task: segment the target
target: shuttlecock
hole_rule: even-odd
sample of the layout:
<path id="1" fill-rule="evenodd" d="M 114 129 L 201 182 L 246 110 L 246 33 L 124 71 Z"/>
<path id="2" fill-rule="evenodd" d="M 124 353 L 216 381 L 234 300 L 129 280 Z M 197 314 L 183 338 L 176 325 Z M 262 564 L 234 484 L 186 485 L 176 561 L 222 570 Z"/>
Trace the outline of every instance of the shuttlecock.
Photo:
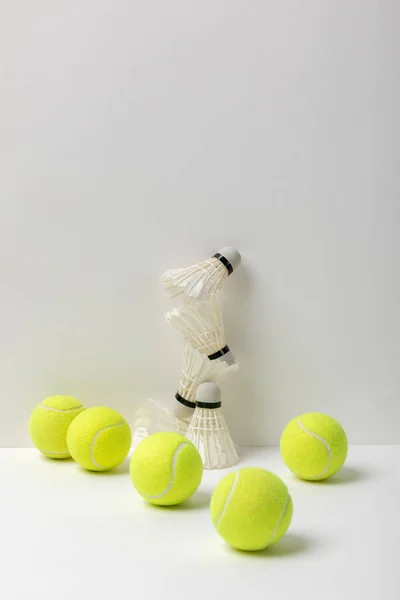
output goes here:
<path id="1" fill-rule="evenodd" d="M 181 332 L 188 342 L 202 354 L 206 355 L 210 361 L 216 360 L 221 358 L 231 366 L 235 361 L 226 342 L 224 329 L 221 312 L 215 296 L 211 296 L 208 300 L 200 302 L 190 302 L 179 308 L 175 308 L 170 312 L 165 315 L 168 322 L 176 329 Z"/>
<path id="2" fill-rule="evenodd" d="M 205 381 L 219 382 L 236 373 L 239 368 L 239 362 L 229 365 L 223 359 L 210 361 L 207 356 L 201 354 L 187 342 L 184 349 L 179 388 L 174 398 L 147 398 L 138 408 L 134 416 L 133 430 L 134 447 L 142 439 L 153 433 L 163 431 L 173 431 L 185 436 L 196 407 L 196 392 L 199 384 Z"/>
<path id="3" fill-rule="evenodd" d="M 204 468 L 211 469 L 228 468 L 238 463 L 238 455 L 230 434 L 221 406 L 221 392 L 219 386 L 212 382 L 205 382 L 198 386 L 196 397 L 196 407 L 188 430 L 186 436 L 197 448 L 203 460 Z"/>
<path id="4" fill-rule="evenodd" d="M 185 406 L 180 403 L 173 397 L 169 398 L 147 398 L 139 405 L 134 414 L 133 423 L 133 445 L 134 447 L 144 438 L 154 433 L 163 431 L 176 432 L 182 435 L 186 434 L 192 417 L 193 417 L 195 407 L 191 408 Z"/>
<path id="5" fill-rule="evenodd" d="M 175 396 L 178 403 L 194 410 L 196 403 L 196 392 L 199 385 L 205 381 L 218 383 L 237 372 L 239 367 L 239 363 L 228 364 L 223 358 L 218 360 L 210 361 L 206 355 L 202 354 L 189 343 L 187 343 L 184 349 L 179 388 Z M 177 415 L 181 414 L 178 411 Z"/>
<path id="6" fill-rule="evenodd" d="M 222 286 L 225 280 L 239 265 L 241 261 L 241 255 L 237 249 L 230 247 L 225 247 L 220 250 L 211 258 L 202 262 L 189 267 L 183 268 L 170 269 L 162 275 L 161 282 L 170 298 L 183 294 L 192 299 L 202 300 L 209 296 L 217 293 Z"/>

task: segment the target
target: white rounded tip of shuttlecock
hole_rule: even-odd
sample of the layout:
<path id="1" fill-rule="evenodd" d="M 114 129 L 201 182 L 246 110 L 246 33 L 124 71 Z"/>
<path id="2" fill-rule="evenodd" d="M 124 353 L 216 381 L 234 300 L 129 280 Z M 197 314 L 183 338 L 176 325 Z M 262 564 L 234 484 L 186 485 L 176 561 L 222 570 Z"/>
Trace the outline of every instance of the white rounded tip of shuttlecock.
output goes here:
<path id="1" fill-rule="evenodd" d="M 204 404 L 212 404 L 221 402 L 221 391 L 218 385 L 212 382 L 204 382 L 198 386 L 196 394 L 196 402 Z"/>
<path id="2" fill-rule="evenodd" d="M 241 256 L 240 252 L 236 249 L 232 247 L 224 247 L 217 252 L 227 259 L 232 267 L 233 270 L 237 269 L 237 268 L 240 264 L 241 260 Z"/>

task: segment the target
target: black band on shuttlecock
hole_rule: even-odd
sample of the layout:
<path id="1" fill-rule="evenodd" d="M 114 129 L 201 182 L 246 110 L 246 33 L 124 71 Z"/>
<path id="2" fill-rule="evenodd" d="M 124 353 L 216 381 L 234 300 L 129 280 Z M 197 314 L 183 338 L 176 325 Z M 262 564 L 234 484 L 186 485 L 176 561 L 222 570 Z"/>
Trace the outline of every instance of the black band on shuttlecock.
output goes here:
<path id="1" fill-rule="evenodd" d="M 220 254 L 221 253 L 215 253 L 212 258 L 217 258 L 226 268 L 228 272 L 228 275 L 232 274 L 233 270 L 233 266 L 232 265 L 227 258 Z"/>
<path id="2" fill-rule="evenodd" d="M 194 409 L 196 406 L 196 404 L 187 400 L 180 395 L 178 391 L 175 396 L 176 400 L 177 400 L 183 405 L 187 407 L 192 408 Z"/>
<path id="3" fill-rule="evenodd" d="M 226 345 L 226 346 L 214 353 L 210 355 L 208 355 L 209 360 L 214 360 L 220 358 L 230 352 L 228 345 Z"/>
<path id="4" fill-rule="evenodd" d="M 206 402 L 198 402 L 197 400 L 196 405 L 196 407 L 201 408 L 209 409 L 213 409 L 220 408 L 221 406 L 221 402 L 210 403 Z"/>

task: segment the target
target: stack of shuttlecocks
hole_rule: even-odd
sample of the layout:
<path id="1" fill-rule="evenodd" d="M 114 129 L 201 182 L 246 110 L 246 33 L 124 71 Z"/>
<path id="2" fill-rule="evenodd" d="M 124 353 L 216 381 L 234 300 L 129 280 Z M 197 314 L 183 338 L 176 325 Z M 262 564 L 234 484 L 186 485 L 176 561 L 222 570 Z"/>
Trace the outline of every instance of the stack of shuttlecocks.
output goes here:
<path id="1" fill-rule="evenodd" d="M 227 345 L 221 311 L 218 300 L 218 294 L 225 280 L 239 265 L 241 260 L 240 254 L 235 248 L 223 248 L 210 259 L 190 267 L 179 269 L 172 269 L 163 274 L 161 282 L 170 297 L 180 301 L 179 306 L 166 314 L 166 319 L 175 329 L 181 333 L 185 341 L 179 388 L 176 394 L 174 404 L 171 408 L 179 431 L 184 433 L 196 446 L 207 469 L 224 468 L 238 463 L 238 456 L 222 411 L 221 402 L 221 392 L 217 384 L 237 371 L 239 367 Z"/>
<path id="2" fill-rule="evenodd" d="M 238 461 L 238 456 L 222 411 L 221 402 L 221 392 L 217 384 L 238 371 L 239 364 L 234 358 L 227 344 L 218 296 L 225 280 L 239 266 L 241 259 L 240 253 L 234 248 L 223 248 L 211 258 L 193 266 L 181 269 L 171 269 L 163 274 L 161 282 L 170 297 L 176 301 L 177 307 L 166 314 L 167 321 L 182 334 L 184 340 L 183 357 L 178 389 L 175 396 L 166 401 L 162 399 L 148 399 L 138 412 L 135 425 L 135 442 L 148 435 L 159 431 L 175 431 L 188 437 L 197 447 L 203 459 L 204 465 L 207 469 L 223 468 L 235 465 Z"/>

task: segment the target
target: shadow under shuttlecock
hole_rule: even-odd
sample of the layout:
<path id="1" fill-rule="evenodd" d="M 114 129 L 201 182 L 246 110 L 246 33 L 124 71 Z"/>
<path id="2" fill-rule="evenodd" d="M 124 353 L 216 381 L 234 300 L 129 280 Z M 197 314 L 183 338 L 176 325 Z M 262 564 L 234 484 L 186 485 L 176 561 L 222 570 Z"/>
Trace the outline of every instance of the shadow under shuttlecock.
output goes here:
<path id="1" fill-rule="evenodd" d="M 264 323 L 267 303 L 261 295 L 258 273 L 248 259 L 244 255 L 242 266 L 227 281 L 222 301 L 225 330 L 228 344 L 233 354 L 241 366 L 238 373 L 231 379 L 222 384 L 224 395 L 230 399 L 226 404 L 226 416 L 234 440 L 243 435 L 249 439 L 255 439 L 254 430 L 260 429 L 263 422 L 267 419 L 266 415 L 268 404 L 265 398 L 259 399 L 260 392 L 256 384 L 259 377 L 258 373 L 262 370 L 264 374 L 268 368 L 268 361 L 265 357 L 265 341 L 260 340 L 260 348 L 254 340 L 258 340 L 261 332 L 268 329 Z M 257 314 L 257 329 L 254 331 L 254 322 L 246 316 Z M 245 411 L 243 402 L 246 398 Z"/>
<path id="2" fill-rule="evenodd" d="M 287 557 L 298 554 L 315 551 L 314 550 L 317 544 L 312 538 L 299 534 L 289 533 L 276 543 L 260 551 L 248 551 L 238 550 L 228 546 L 229 551 L 237 554 L 246 555 L 254 559 L 272 559 L 276 557 Z"/>

